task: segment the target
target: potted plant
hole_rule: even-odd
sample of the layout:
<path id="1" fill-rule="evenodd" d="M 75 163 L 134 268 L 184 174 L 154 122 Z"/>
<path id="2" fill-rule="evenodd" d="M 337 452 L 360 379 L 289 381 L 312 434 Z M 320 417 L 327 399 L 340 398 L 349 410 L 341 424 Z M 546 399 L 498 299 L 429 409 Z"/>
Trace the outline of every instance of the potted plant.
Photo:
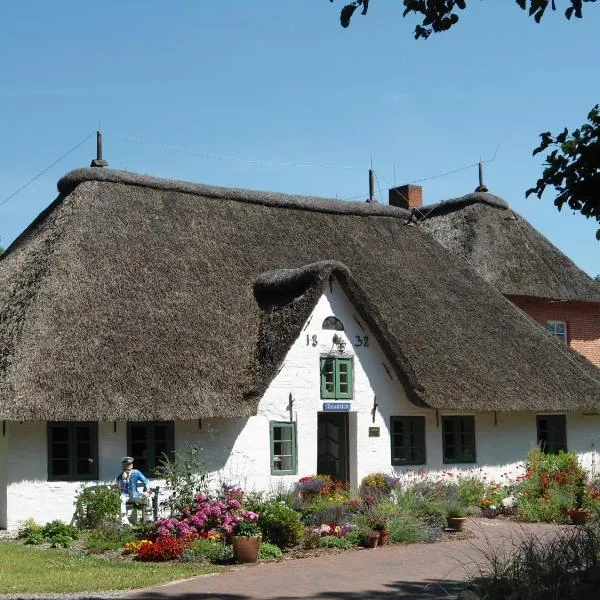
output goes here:
<path id="1" fill-rule="evenodd" d="M 257 562 L 259 554 L 262 537 L 262 531 L 255 521 L 243 520 L 238 525 L 232 537 L 232 542 L 234 558 L 241 563 L 248 563 Z"/>
<path id="2" fill-rule="evenodd" d="M 584 509 L 584 505 L 586 489 L 584 476 L 582 474 L 577 480 L 576 484 L 574 508 L 568 511 L 573 524 L 578 525 L 584 525 L 587 521 L 588 515 L 588 511 Z"/>
<path id="3" fill-rule="evenodd" d="M 466 517 L 466 510 L 462 505 L 458 504 L 451 504 L 446 507 L 446 515 L 447 519 L 448 527 L 456 531 L 461 531 Z"/>
<path id="4" fill-rule="evenodd" d="M 377 505 L 370 509 L 367 518 L 368 523 L 374 534 L 377 534 L 378 538 L 378 545 L 383 546 L 387 545 L 389 540 L 389 532 L 387 529 L 389 518 L 385 513 L 378 509 Z"/>

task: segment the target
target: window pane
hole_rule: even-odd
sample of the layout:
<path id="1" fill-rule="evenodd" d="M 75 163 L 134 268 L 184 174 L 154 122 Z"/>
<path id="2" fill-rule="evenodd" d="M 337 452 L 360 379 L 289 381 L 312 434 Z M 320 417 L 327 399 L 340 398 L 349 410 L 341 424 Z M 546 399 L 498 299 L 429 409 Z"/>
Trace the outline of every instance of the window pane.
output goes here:
<path id="1" fill-rule="evenodd" d="M 51 434 L 52 442 L 68 442 L 68 426 L 57 426 L 53 425 L 51 429 Z"/>
<path id="2" fill-rule="evenodd" d="M 92 474 L 94 465 L 92 459 L 78 459 L 76 467 L 77 471 L 77 475 L 88 476 Z"/>
<path id="3" fill-rule="evenodd" d="M 87 426 L 76 426 L 76 440 L 79 442 L 91 441 L 91 428 Z"/>
<path id="4" fill-rule="evenodd" d="M 68 448 L 68 444 L 60 443 L 53 443 L 51 451 L 52 457 L 55 459 L 68 459 L 69 453 Z"/>
<path id="5" fill-rule="evenodd" d="M 68 460 L 55 460 L 57 459 L 51 461 L 51 475 L 54 477 L 59 477 L 68 476 L 69 472 L 69 464 Z"/>
<path id="6" fill-rule="evenodd" d="M 293 470 L 293 464 L 292 457 L 290 456 L 282 456 L 281 459 L 281 465 L 280 470 L 285 471 L 289 471 Z"/>

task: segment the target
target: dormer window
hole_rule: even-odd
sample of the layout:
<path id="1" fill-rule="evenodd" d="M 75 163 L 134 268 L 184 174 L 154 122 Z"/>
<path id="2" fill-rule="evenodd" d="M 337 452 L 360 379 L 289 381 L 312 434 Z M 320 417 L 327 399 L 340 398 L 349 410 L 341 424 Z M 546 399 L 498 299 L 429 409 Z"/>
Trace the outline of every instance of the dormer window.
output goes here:
<path id="1" fill-rule="evenodd" d="M 567 327 L 565 322 L 555 321 L 547 321 L 547 329 L 549 333 L 561 341 L 567 344 Z"/>
<path id="2" fill-rule="evenodd" d="M 327 330 L 344 331 L 344 326 L 342 322 L 337 317 L 333 316 L 329 316 L 324 320 L 322 325 L 322 329 Z"/>

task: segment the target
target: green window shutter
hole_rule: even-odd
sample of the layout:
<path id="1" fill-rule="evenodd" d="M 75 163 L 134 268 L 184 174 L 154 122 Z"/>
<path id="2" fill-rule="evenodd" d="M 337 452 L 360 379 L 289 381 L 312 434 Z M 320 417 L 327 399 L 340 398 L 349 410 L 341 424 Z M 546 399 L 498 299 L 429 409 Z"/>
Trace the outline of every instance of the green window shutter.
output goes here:
<path id="1" fill-rule="evenodd" d="M 352 382 L 353 378 L 352 367 L 352 359 L 335 359 L 336 372 L 335 383 L 335 397 L 338 399 L 351 399 L 353 395 L 352 392 Z"/>
<path id="2" fill-rule="evenodd" d="M 336 396 L 335 359 L 328 357 L 322 357 L 320 361 L 321 387 L 321 398 L 330 399 L 334 399 Z"/>
<path id="3" fill-rule="evenodd" d="M 288 475 L 297 473 L 296 436 L 296 422 L 270 422 L 270 453 L 271 475 Z"/>

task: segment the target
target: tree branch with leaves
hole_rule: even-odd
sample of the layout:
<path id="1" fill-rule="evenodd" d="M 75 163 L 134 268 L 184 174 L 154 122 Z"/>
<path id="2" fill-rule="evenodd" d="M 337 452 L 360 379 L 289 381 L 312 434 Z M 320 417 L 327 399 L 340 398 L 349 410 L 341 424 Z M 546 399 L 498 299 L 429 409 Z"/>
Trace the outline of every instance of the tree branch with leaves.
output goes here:
<path id="1" fill-rule="evenodd" d="M 558 194 L 553 202 L 560 211 L 565 203 L 572 209 L 579 212 L 588 218 L 594 218 L 600 222 L 600 108 L 597 104 L 588 115 L 588 122 L 570 133 L 567 128 L 554 137 L 550 132 L 542 133 L 540 146 L 534 150 L 534 155 L 552 148 L 546 157 L 545 168 L 535 187 L 527 190 L 526 196 L 534 194 L 540 199 L 548 186 L 553 187 Z M 600 241 L 600 228 L 596 233 L 596 238 Z"/>

